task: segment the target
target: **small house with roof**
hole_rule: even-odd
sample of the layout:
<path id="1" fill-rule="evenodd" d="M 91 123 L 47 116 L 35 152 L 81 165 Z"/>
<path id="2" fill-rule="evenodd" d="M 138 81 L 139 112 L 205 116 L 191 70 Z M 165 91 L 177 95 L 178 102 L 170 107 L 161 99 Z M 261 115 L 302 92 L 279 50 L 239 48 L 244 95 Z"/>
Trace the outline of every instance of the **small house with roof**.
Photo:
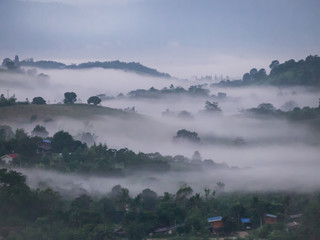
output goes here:
<path id="1" fill-rule="evenodd" d="M 39 141 L 37 144 L 37 153 L 41 153 L 39 154 L 46 153 L 50 153 L 52 148 L 51 145 L 51 141 L 49 140 L 41 140 L 43 141 Z"/>
<path id="2" fill-rule="evenodd" d="M 251 222 L 250 218 L 241 218 L 240 221 L 243 226 L 247 229 L 251 229 Z"/>
<path id="3" fill-rule="evenodd" d="M 4 155 L 1 157 L 0 156 L 1 161 L 5 163 L 6 164 L 10 164 L 14 159 L 18 158 L 19 155 L 14 153 L 10 154 Z"/>
<path id="4" fill-rule="evenodd" d="M 276 224 L 278 220 L 277 221 L 277 216 L 272 214 L 265 214 L 265 224 Z"/>
<path id="5" fill-rule="evenodd" d="M 302 216 L 302 215 L 300 212 L 299 214 L 289 215 L 289 218 L 291 222 L 300 222 L 300 220 Z"/>
<path id="6" fill-rule="evenodd" d="M 207 220 L 209 224 L 210 223 L 211 226 L 209 227 L 213 230 L 211 231 L 218 231 L 222 229 L 223 227 L 223 223 L 222 218 L 221 216 L 217 216 L 217 217 L 208 218 Z"/>
<path id="7" fill-rule="evenodd" d="M 158 228 L 154 230 L 153 234 L 173 234 L 177 229 L 178 228 L 184 227 L 186 225 L 183 223 L 179 224 L 178 224 L 171 226 Z"/>
<path id="8" fill-rule="evenodd" d="M 300 212 L 299 214 L 289 215 L 289 222 L 287 224 L 287 229 L 290 230 L 294 230 L 296 229 L 300 226 L 300 222 L 302 215 Z"/>

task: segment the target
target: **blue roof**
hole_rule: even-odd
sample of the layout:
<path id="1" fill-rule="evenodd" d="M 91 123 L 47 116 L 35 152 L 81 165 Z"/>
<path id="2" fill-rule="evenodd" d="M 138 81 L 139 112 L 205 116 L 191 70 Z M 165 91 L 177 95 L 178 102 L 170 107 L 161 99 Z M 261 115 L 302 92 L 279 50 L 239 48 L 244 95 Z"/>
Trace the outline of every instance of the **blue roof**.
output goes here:
<path id="1" fill-rule="evenodd" d="M 43 142 L 47 143 L 51 143 L 51 140 L 43 140 Z"/>
<path id="2" fill-rule="evenodd" d="M 241 222 L 244 223 L 250 223 L 250 221 L 251 223 L 250 218 L 241 218 Z"/>
<path id="3" fill-rule="evenodd" d="M 276 218 L 278 217 L 275 215 L 270 214 L 266 214 L 267 217 Z"/>
<path id="4" fill-rule="evenodd" d="M 208 222 L 221 221 L 222 219 L 222 217 L 220 216 L 216 217 L 208 218 L 207 220 Z"/>

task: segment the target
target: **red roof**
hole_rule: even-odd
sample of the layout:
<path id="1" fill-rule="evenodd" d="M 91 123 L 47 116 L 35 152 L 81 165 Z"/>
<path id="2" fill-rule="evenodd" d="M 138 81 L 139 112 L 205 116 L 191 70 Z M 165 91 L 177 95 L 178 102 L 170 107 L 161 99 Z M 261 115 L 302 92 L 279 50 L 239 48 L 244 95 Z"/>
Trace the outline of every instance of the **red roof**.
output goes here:
<path id="1" fill-rule="evenodd" d="M 14 159 L 14 158 L 18 158 L 18 154 L 12 153 L 14 154 L 8 154 L 8 156 L 9 156 Z"/>

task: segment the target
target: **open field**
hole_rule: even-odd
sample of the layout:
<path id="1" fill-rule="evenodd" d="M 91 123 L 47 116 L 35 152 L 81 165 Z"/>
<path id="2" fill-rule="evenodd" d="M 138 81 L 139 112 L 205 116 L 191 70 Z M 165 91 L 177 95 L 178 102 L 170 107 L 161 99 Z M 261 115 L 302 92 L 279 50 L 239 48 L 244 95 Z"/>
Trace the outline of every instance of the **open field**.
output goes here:
<path id="1" fill-rule="evenodd" d="M 2 107 L 0 109 L 0 122 L 25 122 L 30 121 L 33 119 L 38 121 L 41 120 L 53 120 L 57 118 L 62 117 L 80 119 L 90 119 L 99 116 L 124 117 L 137 117 L 138 115 L 120 110 L 106 107 L 89 105 L 87 104 L 73 104 L 71 105 L 59 104 L 41 105 L 29 104 L 24 105 L 18 105 Z"/>

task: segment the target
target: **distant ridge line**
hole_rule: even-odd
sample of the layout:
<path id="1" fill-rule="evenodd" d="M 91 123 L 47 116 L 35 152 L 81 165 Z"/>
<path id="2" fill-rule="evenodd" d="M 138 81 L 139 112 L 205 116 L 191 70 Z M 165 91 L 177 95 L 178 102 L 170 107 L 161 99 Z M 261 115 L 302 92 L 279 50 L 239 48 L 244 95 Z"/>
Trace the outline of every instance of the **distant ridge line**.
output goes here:
<path id="1" fill-rule="evenodd" d="M 68 65 L 60 62 L 52 61 L 45 60 L 35 61 L 34 62 L 32 58 L 25 60 L 19 62 L 21 66 L 26 66 L 42 68 L 47 69 L 82 69 L 95 68 L 114 69 L 134 72 L 138 74 L 144 74 L 157 77 L 170 78 L 172 77 L 168 73 L 164 73 L 160 72 L 155 69 L 147 67 L 137 62 L 122 62 L 118 60 L 112 61 L 107 61 L 101 62 L 99 61 L 82 63 L 78 64 L 72 64 Z"/>

